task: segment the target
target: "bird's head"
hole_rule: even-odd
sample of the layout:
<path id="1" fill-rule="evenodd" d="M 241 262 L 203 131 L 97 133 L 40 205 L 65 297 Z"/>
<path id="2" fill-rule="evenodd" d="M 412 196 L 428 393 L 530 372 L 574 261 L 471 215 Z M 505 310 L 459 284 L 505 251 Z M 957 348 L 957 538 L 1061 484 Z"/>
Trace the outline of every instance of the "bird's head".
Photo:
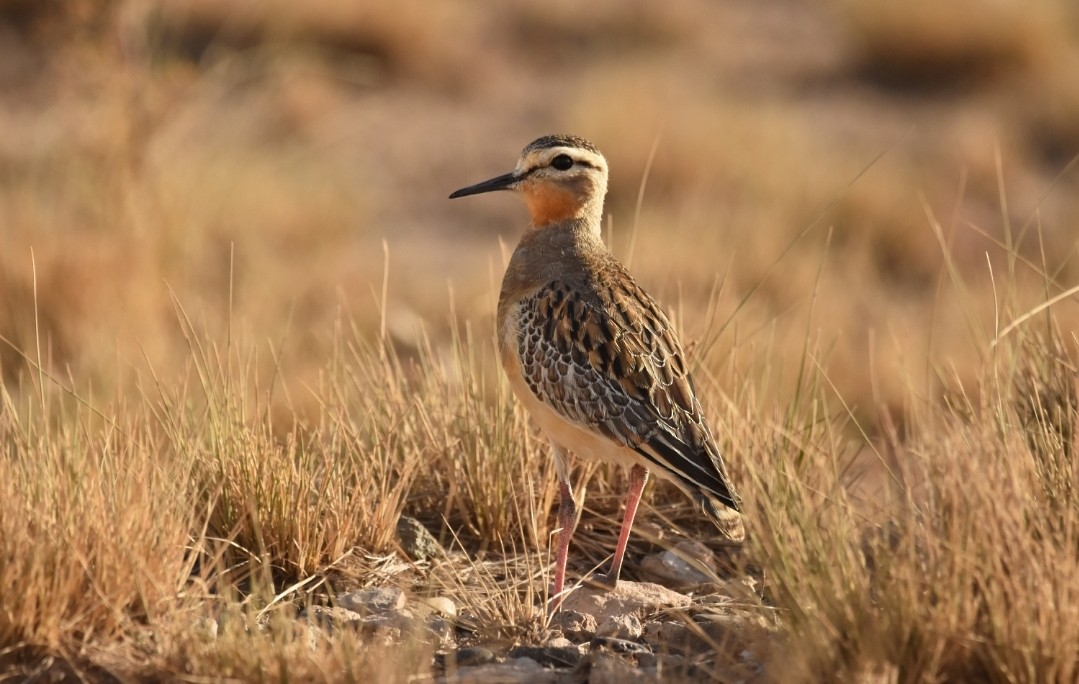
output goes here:
<path id="1" fill-rule="evenodd" d="M 536 140 L 525 147 L 515 169 L 511 172 L 456 191 L 449 196 L 454 198 L 499 190 L 512 190 L 521 194 L 531 213 L 531 226 L 539 228 L 570 219 L 585 219 L 595 222 L 597 230 L 602 216 L 603 199 L 607 189 L 608 170 L 606 161 L 594 144 L 582 138 L 565 135 L 549 135 Z"/>

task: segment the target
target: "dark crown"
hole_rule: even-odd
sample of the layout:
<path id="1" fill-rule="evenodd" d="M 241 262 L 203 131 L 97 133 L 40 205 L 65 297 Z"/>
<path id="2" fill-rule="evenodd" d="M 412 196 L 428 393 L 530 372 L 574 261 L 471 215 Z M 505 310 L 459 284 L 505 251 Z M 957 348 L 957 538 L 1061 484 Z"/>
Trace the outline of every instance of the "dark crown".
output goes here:
<path id="1" fill-rule="evenodd" d="M 583 149 L 596 154 L 601 154 L 598 148 L 591 142 L 581 137 L 570 135 L 549 135 L 536 139 L 523 149 L 522 157 L 536 150 L 557 147 L 566 147 Z"/>

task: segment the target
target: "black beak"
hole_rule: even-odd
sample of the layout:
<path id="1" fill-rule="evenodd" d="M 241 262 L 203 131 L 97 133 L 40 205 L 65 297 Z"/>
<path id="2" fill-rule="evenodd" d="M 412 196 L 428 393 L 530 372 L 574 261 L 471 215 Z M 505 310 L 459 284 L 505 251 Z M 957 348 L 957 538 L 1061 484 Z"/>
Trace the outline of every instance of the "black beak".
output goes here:
<path id="1" fill-rule="evenodd" d="M 455 191 L 448 197 L 451 199 L 488 192 L 511 189 L 520 179 L 514 171 Z"/>

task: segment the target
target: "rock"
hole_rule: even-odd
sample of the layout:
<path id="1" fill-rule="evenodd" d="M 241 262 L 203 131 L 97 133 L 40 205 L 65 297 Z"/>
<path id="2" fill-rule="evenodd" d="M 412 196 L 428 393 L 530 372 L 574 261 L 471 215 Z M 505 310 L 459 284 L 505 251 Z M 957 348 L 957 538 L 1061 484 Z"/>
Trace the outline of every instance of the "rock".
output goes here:
<path id="1" fill-rule="evenodd" d="M 311 606 L 300 613 L 299 618 L 304 623 L 320 628 L 329 634 L 340 628 L 350 628 L 362 634 L 375 636 L 387 642 L 399 640 L 403 634 L 413 634 L 434 645 L 444 645 L 452 642 L 455 631 L 453 623 L 438 615 L 430 614 L 425 617 L 418 617 L 408 609 L 401 608 L 363 615 L 355 611 L 339 606 Z"/>
<path id="2" fill-rule="evenodd" d="M 415 518 L 400 516 L 396 528 L 399 542 L 402 550 L 407 557 L 416 561 L 422 561 L 442 555 L 444 551 L 432 534 Z"/>
<path id="3" fill-rule="evenodd" d="M 678 556 L 704 568 L 705 570 L 714 574 L 716 571 L 716 559 L 714 554 L 708 546 L 698 541 L 691 539 L 684 539 L 675 544 L 671 551 Z"/>
<path id="4" fill-rule="evenodd" d="M 447 684 L 560 684 L 568 680 L 561 671 L 545 669 L 535 661 L 529 658 L 520 658 L 502 663 L 492 663 L 474 667 L 458 667 L 455 672 L 448 672 L 443 680 Z"/>
<path id="5" fill-rule="evenodd" d="M 641 636 L 643 628 L 640 619 L 633 613 L 622 615 L 613 615 L 606 618 L 597 628 L 595 632 L 596 636 L 611 637 L 621 639 L 636 640 Z"/>
<path id="6" fill-rule="evenodd" d="M 684 672 L 693 668 L 692 664 L 685 656 L 669 654 L 659 654 L 645 653 L 636 656 L 638 667 L 644 670 L 661 670 L 667 673 L 674 671 L 680 671 Z M 701 677 L 707 681 L 708 677 Z"/>
<path id="7" fill-rule="evenodd" d="M 654 578 L 661 584 L 675 588 L 683 588 L 716 582 L 716 563 L 714 555 L 708 547 L 693 540 L 683 540 L 672 549 L 665 550 L 661 553 L 648 556 L 643 559 L 640 566 L 642 572 Z"/>
<path id="8" fill-rule="evenodd" d="M 684 623 L 671 621 L 649 623 L 644 629 L 643 640 L 654 650 L 658 652 L 689 654 L 707 649 L 707 644 Z"/>
<path id="9" fill-rule="evenodd" d="M 550 623 L 550 628 L 559 630 L 567 637 L 576 641 L 590 640 L 595 633 L 597 628 L 596 618 L 592 615 L 571 610 L 566 610 L 564 606 L 559 612 L 552 616 Z"/>
<path id="10" fill-rule="evenodd" d="M 563 601 L 562 610 L 591 615 L 599 624 L 610 617 L 632 613 L 640 616 L 666 608 L 687 608 L 691 601 L 689 597 L 653 583 L 620 581 L 616 589 L 594 588 L 586 585 L 570 593 Z"/>
<path id="11" fill-rule="evenodd" d="M 336 629 L 347 626 L 356 629 L 363 620 L 363 616 L 354 611 L 339 607 L 313 605 L 302 610 L 298 616 L 300 620 L 323 629 L 331 633 Z"/>
<path id="12" fill-rule="evenodd" d="M 437 666 L 444 669 L 448 663 L 452 663 L 456 667 L 465 667 L 481 665 L 489 663 L 493 661 L 495 656 L 491 650 L 481 647 L 473 647 L 460 649 L 444 654 L 436 654 L 435 658 Z"/>
<path id="13" fill-rule="evenodd" d="M 655 681 L 654 673 L 650 675 L 619 657 L 612 654 L 598 654 L 593 657 L 587 680 L 589 684 L 629 684 L 649 682 Z"/>
<path id="14" fill-rule="evenodd" d="M 448 646 L 453 644 L 456 632 L 454 623 L 452 621 L 437 615 L 433 615 L 428 617 L 425 623 L 426 630 L 429 637 L 426 641 L 439 646 Z"/>
<path id="15" fill-rule="evenodd" d="M 414 632 L 418 625 L 416 617 L 410 612 L 406 610 L 397 610 L 361 618 L 357 626 L 361 632 L 371 634 L 382 634 L 398 637 L 402 634 Z"/>
<path id="16" fill-rule="evenodd" d="M 615 653 L 628 654 L 639 654 L 651 652 L 648 646 L 633 641 L 611 637 L 602 637 L 596 636 L 591 642 L 591 650 L 606 649 Z"/>
<path id="17" fill-rule="evenodd" d="M 563 636 L 556 636 L 547 641 L 546 646 L 551 647 L 570 647 L 577 648 L 570 640 Z"/>
<path id="18" fill-rule="evenodd" d="M 436 596 L 420 599 L 419 603 L 440 615 L 450 618 L 456 618 L 457 614 L 456 604 L 449 598 L 442 596 Z"/>
<path id="19" fill-rule="evenodd" d="M 519 646 L 511 649 L 507 655 L 511 658 L 529 658 L 544 666 L 558 668 L 575 667 L 583 656 L 576 646 L 548 646 Z"/>
<path id="20" fill-rule="evenodd" d="M 370 587 L 348 594 L 340 595 L 336 598 L 336 602 L 339 607 L 356 612 L 363 616 L 399 610 L 404 607 L 406 599 L 404 592 L 400 589 L 395 587 Z"/>

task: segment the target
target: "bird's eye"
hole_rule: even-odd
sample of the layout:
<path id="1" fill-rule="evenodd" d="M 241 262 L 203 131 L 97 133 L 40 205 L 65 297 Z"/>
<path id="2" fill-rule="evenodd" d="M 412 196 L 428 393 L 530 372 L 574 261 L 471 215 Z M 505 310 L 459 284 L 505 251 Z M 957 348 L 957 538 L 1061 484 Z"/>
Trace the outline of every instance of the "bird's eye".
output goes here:
<path id="1" fill-rule="evenodd" d="M 560 154 L 551 161 L 551 166 L 558 170 L 568 170 L 573 166 L 574 162 L 570 156 L 565 154 Z"/>

